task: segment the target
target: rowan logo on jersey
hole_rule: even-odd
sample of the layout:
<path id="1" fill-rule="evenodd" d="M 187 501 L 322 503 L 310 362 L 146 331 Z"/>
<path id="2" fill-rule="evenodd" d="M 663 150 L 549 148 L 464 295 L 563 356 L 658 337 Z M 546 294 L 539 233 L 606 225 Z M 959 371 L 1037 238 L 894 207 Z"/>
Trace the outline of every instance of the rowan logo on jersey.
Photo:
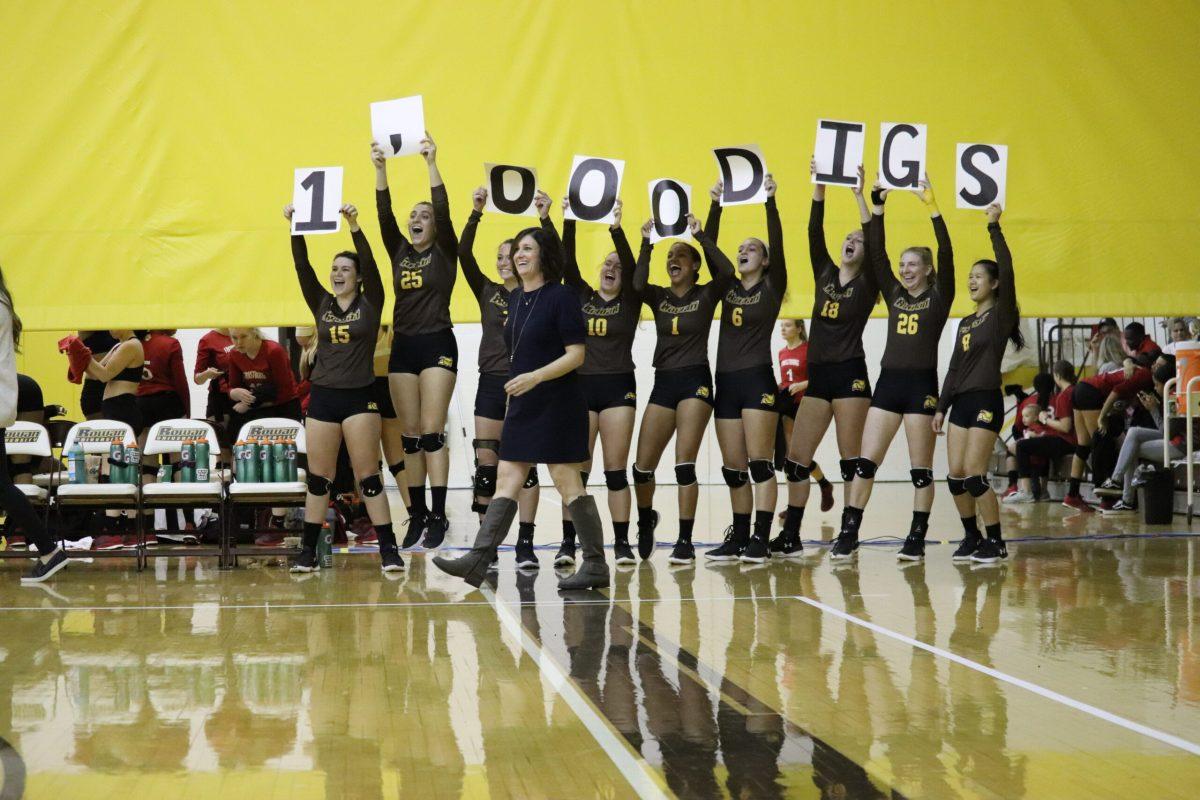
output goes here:
<path id="1" fill-rule="evenodd" d="M 865 393 L 867 389 L 866 382 L 864 379 L 854 379 L 851 386 L 851 391 L 858 393 Z"/>
<path id="2" fill-rule="evenodd" d="M 695 396 L 699 398 L 708 398 L 710 395 L 710 391 L 708 387 L 704 386 L 699 386 L 696 391 Z"/>
<path id="3" fill-rule="evenodd" d="M 682 305 L 673 304 L 669 299 L 665 299 L 660 302 L 658 309 L 661 313 L 676 315 L 680 315 L 696 311 L 700 308 L 700 301 L 696 300 Z"/>
<path id="4" fill-rule="evenodd" d="M 439 356 L 437 360 L 437 366 L 448 369 L 454 367 L 454 361 L 453 357 L 447 356 Z"/>
<path id="5" fill-rule="evenodd" d="M 497 292 L 492 295 L 489 301 L 491 304 L 503 310 L 505 314 L 507 314 L 508 306 L 508 298 Z"/>
<path id="6" fill-rule="evenodd" d="M 627 392 L 624 397 L 624 400 L 636 402 L 636 392 Z"/>
<path id="7" fill-rule="evenodd" d="M 374 401 L 369 401 L 367 404 L 367 410 L 371 412 L 378 412 L 378 404 Z"/>
<path id="8" fill-rule="evenodd" d="M 773 408 L 776 403 L 776 395 L 769 393 L 762 393 L 760 404 L 769 408 Z"/>
<path id="9" fill-rule="evenodd" d="M 356 321 L 361 318 L 361 310 L 357 309 L 342 316 L 335 315 L 332 311 L 326 311 L 322 317 L 322 322 L 333 323 L 346 323 Z"/>
<path id="10" fill-rule="evenodd" d="M 932 395 L 926 395 L 923 402 L 923 408 L 927 410 L 935 410 L 937 406 L 937 398 Z"/>
<path id="11" fill-rule="evenodd" d="M 584 316 L 601 317 L 615 316 L 621 313 L 621 306 L 619 301 L 612 305 L 603 304 L 603 300 L 597 301 L 593 298 L 585 303 L 582 308 Z"/>
<path id="12" fill-rule="evenodd" d="M 208 435 L 208 431 L 204 428 L 196 427 L 191 427 L 187 428 L 181 427 L 163 426 L 158 429 L 156 436 L 156 441 L 173 442 L 178 441 L 206 439 Z"/>
<path id="13" fill-rule="evenodd" d="M 987 424 L 992 423 L 995 414 L 989 410 L 979 410 L 977 417 L 977 421 Z"/>
<path id="14" fill-rule="evenodd" d="M 761 282 L 748 294 L 743 294 L 737 290 L 741 289 L 740 284 L 729 290 L 723 299 L 725 303 L 732 305 L 747 306 L 756 304 L 761 300 Z"/>
<path id="15" fill-rule="evenodd" d="M 928 309 L 931 303 L 931 298 L 927 297 L 925 299 L 915 302 L 909 300 L 903 296 L 899 296 L 893 301 L 893 305 L 897 310 L 904 311 L 918 311 Z"/>
<path id="16" fill-rule="evenodd" d="M 823 292 L 830 300 L 840 301 L 848 299 L 853 295 L 855 287 L 850 286 L 843 289 L 839 289 L 836 281 L 829 281 L 823 288 Z"/>

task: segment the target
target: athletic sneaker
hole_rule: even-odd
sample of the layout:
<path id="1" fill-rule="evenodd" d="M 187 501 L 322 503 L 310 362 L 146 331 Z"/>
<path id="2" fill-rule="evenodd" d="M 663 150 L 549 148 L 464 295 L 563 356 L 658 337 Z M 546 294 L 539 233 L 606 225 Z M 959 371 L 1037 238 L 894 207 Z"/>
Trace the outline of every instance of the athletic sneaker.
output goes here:
<path id="1" fill-rule="evenodd" d="M 986 564 L 998 562 L 1008 556 L 1006 544 L 1001 540 L 986 538 L 980 544 L 970 558 L 973 562 Z"/>
<path id="2" fill-rule="evenodd" d="M 833 484 L 827 480 L 818 484 L 821 494 L 821 502 L 820 507 L 822 512 L 827 512 L 833 508 L 834 504 Z"/>
<path id="3" fill-rule="evenodd" d="M 53 553 L 48 561 L 44 562 L 38 558 L 29 573 L 21 577 L 20 582 L 24 584 L 36 584 L 47 580 L 68 564 L 68 558 L 65 552 L 60 548 Z"/>
<path id="4" fill-rule="evenodd" d="M 566 567 L 575 565 L 576 561 L 576 542 L 572 539 L 571 541 L 563 540 L 554 558 L 554 567 Z"/>
<path id="5" fill-rule="evenodd" d="M 925 541 L 924 537 L 917 534 L 909 534 L 906 539 L 901 549 L 897 554 L 898 560 L 912 562 L 923 561 L 925 553 Z"/>
<path id="6" fill-rule="evenodd" d="M 421 543 L 422 547 L 427 550 L 433 550 L 439 548 L 443 543 L 449 527 L 448 519 L 443 515 L 432 513 L 427 516 L 424 536 Z"/>
<path id="7" fill-rule="evenodd" d="M 499 558 L 498 553 L 493 554 L 493 558 L 489 564 L 488 569 L 489 572 L 498 570 Z"/>
<path id="8" fill-rule="evenodd" d="M 177 545 L 194 545 L 198 544 L 198 539 L 193 533 L 187 532 L 160 532 L 155 534 L 155 538 L 158 544 Z"/>
<path id="9" fill-rule="evenodd" d="M 1017 490 L 1002 497 L 1002 501 L 1005 505 L 1028 504 L 1036 503 L 1036 499 L 1032 493 L 1024 490 Z"/>
<path id="10" fill-rule="evenodd" d="M 278 547 L 283 546 L 285 537 L 283 533 L 272 532 L 260 535 L 255 538 L 254 545 L 262 547 Z"/>
<path id="11" fill-rule="evenodd" d="M 760 564 L 764 563 L 770 559 L 771 555 L 769 548 L 769 544 L 765 537 L 751 536 L 746 546 L 740 555 L 740 560 L 745 563 Z"/>
<path id="12" fill-rule="evenodd" d="M 801 558 L 805 555 L 802 542 L 798 533 L 782 533 L 769 543 L 768 548 L 773 556 L 786 559 Z"/>
<path id="13" fill-rule="evenodd" d="M 1062 502 L 1063 506 L 1069 508 L 1085 513 L 1093 513 L 1094 509 L 1078 495 L 1066 495 Z"/>
<path id="14" fill-rule="evenodd" d="M 26 549 L 26 541 L 24 535 L 16 534 L 6 538 L 6 545 L 7 549 L 16 550 L 21 550 Z"/>
<path id="15" fill-rule="evenodd" d="M 669 563 L 675 565 L 682 565 L 693 564 L 695 561 L 695 550 L 694 545 L 690 542 L 679 540 L 675 544 L 669 557 Z"/>
<path id="16" fill-rule="evenodd" d="M 320 565 L 318 557 L 314 548 L 304 548 L 296 558 L 290 568 L 291 573 L 310 573 L 320 571 Z"/>
<path id="17" fill-rule="evenodd" d="M 406 566 L 396 547 L 382 547 L 380 551 L 381 570 L 386 573 L 405 571 Z"/>
<path id="18" fill-rule="evenodd" d="M 850 559 L 856 556 L 857 550 L 859 545 L 858 536 L 855 534 L 845 532 L 840 533 L 831 550 L 831 559 L 836 561 Z"/>
<path id="19" fill-rule="evenodd" d="M 745 548 L 745 543 L 740 543 L 735 538 L 734 529 L 732 525 L 726 528 L 722 545 L 705 553 L 705 557 L 713 561 L 725 562 L 738 560 Z"/>
<path id="20" fill-rule="evenodd" d="M 1115 479 L 1110 477 L 1103 482 L 1102 484 L 1095 488 L 1095 494 L 1102 496 L 1106 496 L 1119 497 L 1123 495 L 1123 488 L 1120 482 Z"/>
<path id="21" fill-rule="evenodd" d="M 1001 496 L 1001 499 L 1004 500 L 1020 491 L 1017 484 L 1010 484 Z"/>
<path id="22" fill-rule="evenodd" d="M 1102 497 L 1097 507 L 1097 508 L 1102 514 L 1112 509 L 1115 504 L 1115 500 L 1111 497 Z"/>
<path id="23" fill-rule="evenodd" d="M 539 569 L 540 565 L 536 556 L 532 540 L 528 540 L 518 539 L 515 548 L 515 558 L 517 569 Z"/>
<path id="24" fill-rule="evenodd" d="M 405 523 L 407 526 L 407 530 L 401 544 L 401 549 L 410 549 L 415 546 L 425 532 L 427 514 L 423 513 L 415 513 Z"/>
<path id="25" fill-rule="evenodd" d="M 1123 499 L 1117 501 L 1109 508 L 1101 508 L 1101 513 L 1105 516 L 1111 516 L 1130 515 L 1136 513 L 1139 508 L 1134 504 L 1128 504 Z"/>
<path id="26" fill-rule="evenodd" d="M 613 547 L 615 564 L 620 565 L 631 565 L 637 562 L 631 547 L 627 541 L 615 541 Z"/>
<path id="27" fill-rule="evenodd" d="M 379 543 L 377 533 L 373 527 L 367 527 L 358 534 L 355 541 L 357 546 L 374 547 L 378 547 Z"/>
<path id="28" fill-rule="evenodd" d="M 979 548 L 984 538 L 976 534 L 966 536 L 960 543 L 958 547 L 952 555 L 952 561 L 962 562 L 971 560 L 973 555 Z"/>
<path id="29" fill-rule="evenodd" d="M 637 526 L 637 534 L 638 554 L 644 560 L 650 558 L 656 546 L 656 542 L 654 536 L 654 532 L 660 520 L 660 514 L 656 511 L 652 511 L 651 521 L 645 524 L 639 519 Z"/>

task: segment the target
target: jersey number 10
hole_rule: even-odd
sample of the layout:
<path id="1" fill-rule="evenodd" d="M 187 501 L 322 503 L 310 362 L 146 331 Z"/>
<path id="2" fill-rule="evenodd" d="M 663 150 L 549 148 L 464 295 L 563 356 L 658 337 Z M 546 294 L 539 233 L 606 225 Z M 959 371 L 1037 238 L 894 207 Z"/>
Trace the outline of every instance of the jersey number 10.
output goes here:
<path id="1" fill-rule="evenodd" d="M 607 332 L 607 318 L 598 318 L 592 317 L 587 320 L 588 336 L 606 336 Z"/>

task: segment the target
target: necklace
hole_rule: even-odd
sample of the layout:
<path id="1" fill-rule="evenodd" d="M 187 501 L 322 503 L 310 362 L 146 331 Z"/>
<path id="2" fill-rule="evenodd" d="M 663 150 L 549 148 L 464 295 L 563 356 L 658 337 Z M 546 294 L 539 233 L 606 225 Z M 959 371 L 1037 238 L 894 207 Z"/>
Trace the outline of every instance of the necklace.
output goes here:
<path id="1" fill-rule="evenodd" d="M 523 293 L 518 308 L 513 310 L 513 325 L 514 341 L 509 356 L 510 364 L 513 363 L 517 349 L 525 331 L 528 326 L 528 322 L 533 313 L 540 296 L 543 286 L 534 291 L 532 300 Z M 525 323 L 518 332 L 518 311 L 526 306 L 529 309 L 526 315 Z"/>

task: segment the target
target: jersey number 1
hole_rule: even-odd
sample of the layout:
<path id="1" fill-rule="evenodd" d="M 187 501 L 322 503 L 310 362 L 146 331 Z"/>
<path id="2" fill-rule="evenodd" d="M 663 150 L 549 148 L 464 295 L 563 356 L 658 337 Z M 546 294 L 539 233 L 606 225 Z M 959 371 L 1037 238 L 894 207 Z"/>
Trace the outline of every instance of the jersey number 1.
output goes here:
<path id="1" fill-rule="evenodd" d="M 671 323 L 671 335 L 679 335 L 679 331 L 678 327 L 679 317 L 673 315 Z"/>

